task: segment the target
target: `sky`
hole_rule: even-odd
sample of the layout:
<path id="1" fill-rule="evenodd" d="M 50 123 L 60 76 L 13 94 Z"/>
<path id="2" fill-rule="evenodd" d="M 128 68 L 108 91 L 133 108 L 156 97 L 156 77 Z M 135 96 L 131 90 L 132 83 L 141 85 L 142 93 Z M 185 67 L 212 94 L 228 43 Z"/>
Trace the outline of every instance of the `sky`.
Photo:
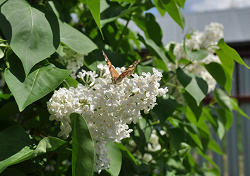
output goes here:
<path id="1" fill-rule="evenodd" d="M 237 8 L 250 7 L 250 0 L 186 0 L 185 3 L 185 8 L 183 11 L 184 13 L 195 12 L 211 11 L 218 10 L 223 10 L 231 8 Z M 152 13 L 155 15 L 159 15 L 159 13 L 156 8 L 153 8 L 148 11 Z"/>

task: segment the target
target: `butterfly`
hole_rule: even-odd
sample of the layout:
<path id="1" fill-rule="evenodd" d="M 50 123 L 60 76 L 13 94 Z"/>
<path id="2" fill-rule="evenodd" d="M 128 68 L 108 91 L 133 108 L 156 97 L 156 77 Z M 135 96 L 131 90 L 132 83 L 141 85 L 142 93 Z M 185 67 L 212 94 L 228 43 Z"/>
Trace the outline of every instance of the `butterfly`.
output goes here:
<path id="1" fill-rule="evenodd" d="M 119 83 L 126 77 L 128 77 L 133 73 L 136 66 L 140 61 L 140 60 L 135 61 L 133 64 L 132 64 L 124 71 L 119 75 L 119 73 L 117 72 L 112 64 L 104 52 L 105 51 L 102 51 L 106 62 L 109 68 L 110 73 L 112 78 L 111 79 L 113 84 L 115 84 Z"/>

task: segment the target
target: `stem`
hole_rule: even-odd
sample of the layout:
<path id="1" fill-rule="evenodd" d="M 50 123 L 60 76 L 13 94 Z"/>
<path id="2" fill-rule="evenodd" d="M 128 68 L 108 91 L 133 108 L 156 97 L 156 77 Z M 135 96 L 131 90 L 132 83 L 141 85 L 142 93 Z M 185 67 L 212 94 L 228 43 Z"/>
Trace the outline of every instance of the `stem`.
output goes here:
<path id="1" fill-rule="evenodd" d="M 117 47 L 116 45 L 115 51 L 117 51 L 119 46 L 124 34 L 126 29 L 127 29 L 128 23 L 130 22 L 132 15 L 132 11 L 129 16 L 129 18 L 126 23 L 126 25 L 125 25 L 121 34 L 117 43 Z"/>

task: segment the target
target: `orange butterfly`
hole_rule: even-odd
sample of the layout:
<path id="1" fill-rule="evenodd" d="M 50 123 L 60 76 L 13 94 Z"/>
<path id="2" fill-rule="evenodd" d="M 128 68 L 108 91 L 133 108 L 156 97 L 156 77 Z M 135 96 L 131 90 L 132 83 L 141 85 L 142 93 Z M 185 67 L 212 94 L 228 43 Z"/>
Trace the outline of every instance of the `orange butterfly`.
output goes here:
<path id="1" fill-rule="evenodd" d="M 113 84 L 115 84 L 119 83 L 126 77 L 128 77 L 133 73 L 136 66 L 140 61 L 140 60 L 135 61 L 134 63 L 129 66 L 126 70 L 119 75 L 119 73 L 117 72 L 112 64 L 104 52 L 105 51 L 102 51 L 105 58 L 105 60 L 109 68 L 110 73 L 112 78 L 111 79 Z"/>

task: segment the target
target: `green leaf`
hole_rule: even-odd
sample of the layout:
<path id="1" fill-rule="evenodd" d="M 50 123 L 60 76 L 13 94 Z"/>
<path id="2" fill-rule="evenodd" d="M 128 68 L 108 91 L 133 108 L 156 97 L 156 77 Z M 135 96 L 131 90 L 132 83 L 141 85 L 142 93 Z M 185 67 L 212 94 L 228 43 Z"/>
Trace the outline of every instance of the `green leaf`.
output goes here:
<path id="1" fill-rule="evenodd" d="M 146 119 L 142 118 L 138 120 L 138 124 L 140 128 L 142 133 L 139 135 L 144 137 L 142 138 L 144 138 L 146 143 L 148 142 L 152 133 L 152 129 L 153 131 L 151 121 L 147 121 Z"/>
<path id="2" fill-rule="evenodd" d="M 65 142 L 60 139 L 53 137 L 47 137 L 41 140 L 36 149 L 35 150 L 35 145 L 34 141 L 29 138 L 29 136 L 20 125 L 16 125 L 7 128 L 0 132 L 0 146 L 1 150 L 0 161 L 0 173 L 7 167 L 24 161 L 33 158 L 39 154 L 39 155 L 45 153 L 47 152 L 45 151 L 51 151 L 56 149 L 60 146 L 65 143 Z"/>
<path id="3" fill-rule="evenodd" d="M 185 19 L 183 14 L 176 2 L 175 0 L 171 0 L 167 1 L 162 0 L 162 1 L 164 4 L 164 6 L 166 10 L 168 13 L 179 26 L 183 29 L 184 29 L 185 23 Z"/>
<path id="4" fill-rule="evenodd" d="M 202 49 L 193 51 L 189 49 L 186 45 L 185 38 L 183 42 L 183 47 L 186 54 L 188 58 L 190 58 L 192 60 L 203 60 L 204 58 L 208 56 L 208 52 L 206 50 Z"/>
<path id="5" fill-rule="evenodd" d="M 89 176 L 93 176 L 94 168 L 94 160 L 95 156 L 94 149 L 94 143 L 85 120 L 81 115 L 74 113 L 70 115 L 70 116 L 72 127 L 72 175 L 75 176 L 82 175 L 84 172 L 84 175 Z"/>
<path id="6" fill-rule="evenodd" d="M 28 159 L 32 156 L 34 150 L 32 149 L 35 144 L 34 141 L 31 140 L 28 135 L 21 126 L 17 125 L 16 126 L 12 126 L 7 128 L 0 132 L 0 146 L 1 150 L 0 161 L 0 173 L 7 167 L 21 162 Z"/>
<path id="7" fill-rule="evenodd" d="M 66 142 L 58 138 L 52 137 L 46 137 L 42 139 L 39 143 L 33 154 L 35 156 L 40 155 L 46 153 L 48 152 L 46 151 L 51 151 L 55 150 L 59 147 L 65 143 Z"/>
<path id="8" fill-rule="evenodd" d="M 18 113 L 19 113 L 18 107 L 15 101 L 10 102 L 6 103 L 0 108 L 0 115 L 1 113 L 0 120 L 2 120 L 6 118 L 10 117 Z"/>
<path id="9" fill-rule="evenodd" d="M 186 90 L 183 94 L 183 95 L 185 99 L 188 104 L 189 107 L 192 111 L 195 116 L 197 121 L 198 121 L 200 116 L 202 112 L 203 105 L 201 101 L 199 105 L 198 106 L 196 101 Z"/>
<path id="10" fill-rule="evenodd" d="M 7 100 L 8 99 L 13 96 L 10 94 L 0 94 L 0 100 L 3 99 Z"/>
<path id="11" fill-rule="evenodd" d="M 59 69 L 53 66 L 54 65 L 49 65 L 38 69 L 34 71 L 26 77 L 24 81 L 24 77 L 20 68 L 20 63 L 18 66 L 18 60 L 13 59 L 10 63 L 11 67 L 11 68 L 5 70 L 4 75 L 8 86 L 11 91 L 12 92 L 17 103 L 20 111 L 23 111 L 27 106 L 43 97 L 52 91 L 61 84 L 64 79 L 69 75 L 70 71 L 68 70 Z"/>
<path id="12" fill-rule="evenodd" d="M 64 23 L 60 22 L 60 36 L 61 42 L 76 52 L 83 55 L 86 55 L 97 48 L 96 44 L 92 42 L 89 38 L 82 33 L 77 30 L 66 23 Z"/>
<path id="13" fill-rule="evenodd" d="M 232 65 L 233 67 L 232 61 L 235 60 L 235 61 L 249 69 L 250 69 L 250 67 L 245 64 L 245 63 L 236 51 L 232 48 L 228 46 L 225 42 L 223 38 L 218 42 L 217 46 L 221 48 L 219 49 L 218 50 L 217 48 L 216 53 L 219 57 L 223 64 L 224 66 L 224 63 L 227 67 L 229 71 L 230 74 L 233 70 Z"/>
<path id="14" fill-rule="evenodd" d="M 191 74 L 186 74 L 182 69 L 178 68 L 177 69 L 177 77 L 179 81 L 187 92 L 195 99 L 197 106 L 199 106 L 201 102 L 205 97 L 207 93 L 208 89 L 208 86 L 206 82 L 201 78 L 196 76 L 197 75 Z"/>
<path id="15" fill-rule="evenodd" d="M 181 7 L 184 8 L 185 2 L 185 0 L 176 0 L 177 4 Z"/>
<path id="16" fill-rule="evenodd" d="M 176 150 L 180 149 L 181 145 L 181 143 L 185 141 L 185 131 L 183 129 L 177 128 L 173 128 L 169 129 L 169 131 L 170 139 Z"/>
<path id="17" fill-rule="evenodd" d="M 201 149 L 203 149 L 203 147 L 201 141 L 199 137 L 199 132 L 196 126 L 190 123 L 186 123 L 184 128 L 186 132 L 192 139 L 197 146 Z"/>
<path id="18" fill-rule="evenodd" d="M 69 87 L 73 87 L 76 88 L 79 83 L 78 81 L 69 76 L 68 76 L 65 81 L 67 82 L 67 86 Z"/>
<path id="19" fill-rule="evenodd" d="M 87 4 L 94 19 L 97 25 L 102 36 L 103 36 L 101 28 L 100 15 L 100 0 L 86 0 Z"/>
<path id="20" fill-rule="evenodd" d="M 107 23 L 114 21 L 119 18 L 124 17 L 130 15 L 132 15 L 132 11 L 133 12 L 139 9 L 139 7 L 131 7 L 127 6 L 125 7 L 120 5 L 119 3 L 115 2 L 111 2 L 107 3 L 107 2 L 102 0 L 101 3 L 101 26 L 103 26 Z"/>
<path id="21" fill-rule="evenodd" d="M 221 107 L 227 109 L 228 111 L 232 111 L 233 109 L 233 105 L 231 103 L 230 97 L 221 89 L 217 88 L 213 93 L 215 99 Z"/>
<path id="22" fill-rule="evenodd" d="M 242 111 L 238 104 L 238 103 L 237 99 L 233 98 L 230 98 L 231 104 L 233 105 L 233 109 L 240 114 L 245 117 L 249 119 L 250 119 L 250 116 L 249 116 Z"/>
<path id="23" fill-rule="evenodd" d="M 118 143 L 115 144 L 119 147 L 120 151 L 121 151 L 126 154 L 126 158 L 127 157 L 132 161 L 133 161 L 134 164 L 137 165 L 137 161 L 133 155 L 132 153 L 131 155 L 131 151 L 130 153 L 127 148 L 121 143 L 118 144 Z"/>
<path id="24" fill-rule="evenodd" d="M 141 28 L 144 32 L 147 39 L 149 39 L 153 40 L 156 44 L 158 46 L 162 46 L 162 31 L 154 16 L 155 15 L 149 14 L 151 13 L 147 13 L 145 14 L 141 14 L 135 15 L 133 16 L 133 20 L 139 28 Z"/>
<path id="25" fill-rule="evenodd" d="M 149 39 L 144 39 L 139 33 L 138 35 L 138 39 L 143 42 L 147 49 L 154 55 L 160 59 L 162 59 L 167 67 L 168 64 L 168 59 L 165 54 L 163 49 L 156 45 L 156 44 L 153 40 Z"/>
<path id="26" fill-rule="evenodd" d="M 232 85 L 232 79 L 229 74 L 222 65 L 216 62 L 212 62 L 210 63 L 205 65 L 205 67 L 207 70 L 213 77 L 221 87 L 222 87 L 230 94 L 231 89 Z"/>
<path id="27" fill-rule="evenodd" d="M 168 96 L 167 97 L 163 98 L 165 97 L 157 97 L 157 104 L 154 108 L 153 111 L 157 116 L 162 123 L 164 123 L 167 119 L 168 117 L 172 115 L 176 108 L 177 104 L 176 102 L 172 97 Z"/>
<path id="28" fill-rule="evenodd" d="M 111 158 L 110 164 L 108 169 L 105 170 L 110 173 L 113 176 L 118 176 L 120 172 L 121 168 L 122 160 L 122 156 L 120 151 L 117 145 L 113 143 L 109 142 L 107 146 L 108 150 L 108 156 L 106 157 Z"/>
<path id="29" fill-rule="evenodd" d="M 27 76 L 31 69 L 35 64 L 48 57 L 55 52 L 60 43 L 59 32 L 59 27 L 57 19 L 53 12 L 47 11 L 43 7 L 39 7 L 39 9 L 31 7 L 26 1 L 22 0 L 9 0 L 4 3 L 1 7 L 0 20 L 0 25 L 3 32 L 15 54 L 19 57 L 22 62 L 26 74 Z"/>
<path id="30" fill-rule="evenodd" d="M 0 59 L 4 57 L 4 53 L 2 49 L 0 47 Z"/>
<path id="31" fill-rule="evenodd" d="M 210 137 L 208 147 L 212 150 L 219 154 L 223 155 L 224 153 L 220 147 L 216 142 L 217 141 L 215 141 L 211 138 Z"/>
<path id="32" fill-rule="evenodd" d="M 229 130 L 233 123 L 233 116 L 232 112 L 231 112 L 226 109 L 216 109 L 216 110 L 220 117 L 222 122 L 226 129 L 227 130 Z"/>

